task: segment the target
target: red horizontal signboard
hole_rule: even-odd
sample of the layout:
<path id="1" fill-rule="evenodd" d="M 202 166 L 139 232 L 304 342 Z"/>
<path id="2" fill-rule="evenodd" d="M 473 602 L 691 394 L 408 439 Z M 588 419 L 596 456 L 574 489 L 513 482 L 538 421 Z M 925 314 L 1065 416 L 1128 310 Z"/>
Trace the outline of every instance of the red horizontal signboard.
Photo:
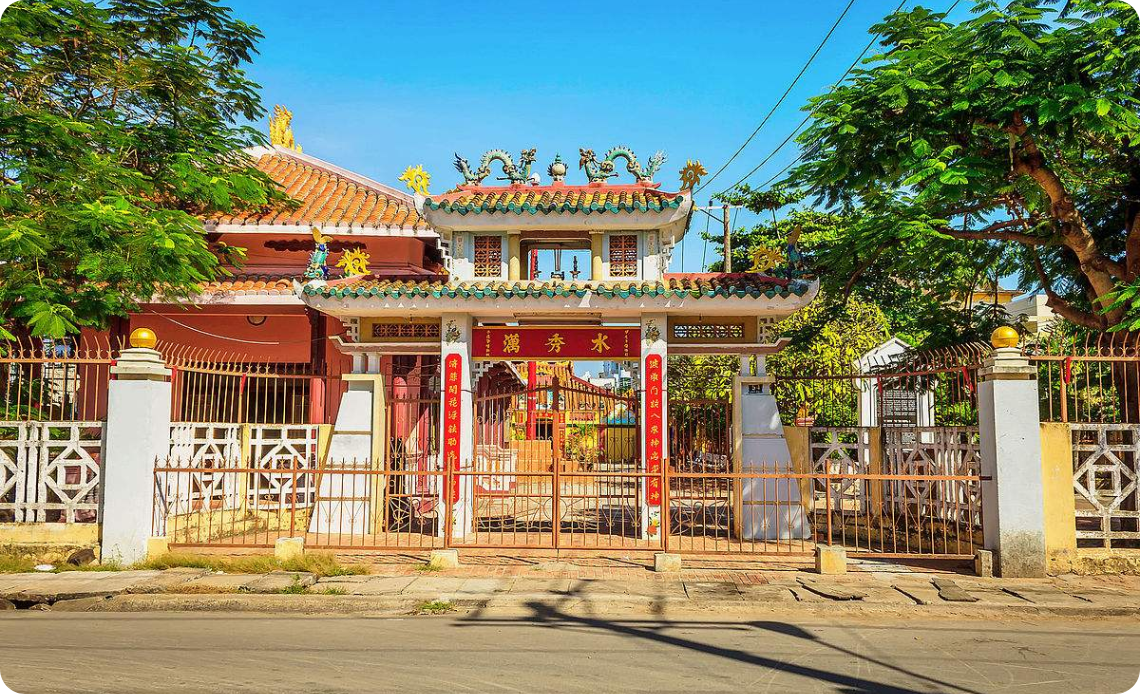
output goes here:
<path id="1" fill-rule="evenodd" d="M 481 359 L 529 360 L 612 359 L 637 359 L 640 355 L 640 329 L 636 327 L 544 327 L 479 327 L 473 329 L 472 345 L 474 358 Z"/>

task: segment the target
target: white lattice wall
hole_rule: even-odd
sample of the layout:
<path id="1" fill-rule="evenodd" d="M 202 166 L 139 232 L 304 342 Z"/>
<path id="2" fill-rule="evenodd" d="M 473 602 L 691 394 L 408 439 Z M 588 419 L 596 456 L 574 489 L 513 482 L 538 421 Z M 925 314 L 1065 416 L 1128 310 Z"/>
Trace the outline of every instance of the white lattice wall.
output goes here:
<path id="1" fill-rule="evenodd" d="M 69 523 L 98 521 L 103 434 L 103 423 L 98 421 L 48 421 L 44 422 L 0 422 L 0 519 L 18 522 L 54 522 Z"/>
<path id="2" fill-rule="evenodd" d="M 1073 472 L 1073 485 L 1076 498 L 1076 536 L 1081 546 L 1098 546 L 1106 548 L 1125 546 L 1136 547 L 1140 537 L 1140 424 L 1072 424 Z"/>
<path id="3" fill-rule="evenodd" d="M 864 427 L 812 427 L 808 436 L 812 474 L 865 475 L 870 472 L 870 461 L 871 429 Z M 867 480 L 845 477 L 828 484 L 825 480 L 813 479 L 813 496 L 817 507 L 822 508 L 827 501 L 827 486 L 831 487 L 830 509 L 859 510 L 865 506 L 869 492 Z"/>
<path id="4" fill-rule="evenodd" d="M 933 476 L 980 476 L 981 470 L 980 436 L 978 427 L 883 427 L 882 431 L 883 447 L 883 473 L 894 475 Z M 980 528 L 980 483 L 957 480 L 914 479 L 895 481 L 889 484 L 889 498 L 901 507 L 918 507 L 926 509 L 944 520 L 967 521 Z M 964 518 L 962 514 L 971 514 L 971 518 Z"/>
<path id="5" fill-rule="evenodd" d="M 315 495 L 315 480 L 312 471 L 318 463 L 319 425 L 291 425 L 219 423 L 176 423 L 171 426 L 171 447 L 168 467 L 187 468 L 186 473 L 164 475 L 165 483 L 155 490 L 159 498 L 158 508 L 165 508 L 168 514 L 179 514 L 205 510 L 248 508 L 268 510 L 291 504 L 295 488 L 297 506 L 312 505 Z M 248 456 L 243 448 L 243 431 L 248 440 Z"/>

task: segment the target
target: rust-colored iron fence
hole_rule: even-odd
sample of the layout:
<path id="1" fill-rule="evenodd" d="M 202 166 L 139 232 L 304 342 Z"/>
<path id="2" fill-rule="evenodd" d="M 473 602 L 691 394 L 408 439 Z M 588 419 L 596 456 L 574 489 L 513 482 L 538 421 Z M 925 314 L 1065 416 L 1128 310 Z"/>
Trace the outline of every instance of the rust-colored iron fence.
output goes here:
<path id="1" fill-rule="evenodd" d="M 746 555 L 810 555 L 817 543 L 844 546 L 849 553 L 869 557 L 896 558 L 967 559 L 982 545 L 980 490 L 981 476 L 970 474 L 923 474 L 791 472 L 781 465 L 756 465 L 741 473 L 671 472 L 667 475 L 668 500 L 666 548 L 679 553 Z"/>
<path id="2" fill-rule="evenodd" d="M 1090 333 L 1082 337 L 1051 337 L 1025 344 L 1024 351 L 1032 363 L 1037 366 L 1041 421 L 1103 424 L 1116 423 L 1140 423 L 1140 337 L 1133 333 Z"/>
<path id="3" fill-rule="evenodd" d="M 211 422 L 297 424 L 331 422 L 344 387 L 339 375 L 313 370 L 309 364 L 299 364 L 244 361 L 237 356 L 223 352 L 161 342 L 158 347 L 172 371 L 172 422 Z"/>
<path id="4" fill-rule="evenodd" d="M 58 340 L 26 339 L 0 343 L 0 522 L 67 523 L 96 523 L 99 517 L 104 425 L 107 414 L 107 393 L 113 359 L 112 345 L 107 341 L 85 336 Z"/>
<path id="5" fill-rule="evenodd" d="M 271 467 L 251 467 L 237 460 L 165 461 L 155 467 L 153 533 L 167 537 L 173 547 L 271 548 L 280 537 L 304 537 L 307 547 L 343 550 L 425 550 L 444 546 L 444 517 L 450 510 L 437 504 L 444 481 L 441 470 L 386 470 L 370 461 L 345 461 L 329 467 L 316 466 L 315 461 L 293 458 Z M 429 511 L 412 515 L 399 511 L 413 506 L 432 507 Z"/>
<path id="6" fill-rule="evenodd" d="M 51 421 L 100 421 L 106 419 L 107 387 L 114 358 L 113 347 L 106 339 L 85 336 L 58 340 L 30 339 L 0 342 L 0 421 L 12 422 Z"/>
<path id="7" fill-rule="evenodd" d="M 979 474 L 916 474 L 791 471 L 780 465 L 749 465 L 744 472 L 675 470 L 666 465 L 660 473 L 555 470 L 511 473 L 469 469 L 390 470 L 368 461 L 319 467 L 297 458 L 272 468 L 242 466 L 233 461 L 164 462 L 155 467 L 154 532 L 176 547 L 272 547 L 277 538 L 304 536 L 308 548 L 413 551 L 443 547 L 517 549 L 655 551 L 743 557 L 759 555 L 809 556 L 817 543 L 840 545 L 858 556 L 966 560 L 982 545 Z M 661 485 L 662 502 L 654 507 L 640 502 L 640 491 L 650 484 Z M 513 487 L 510 494 L 479 493 L 478 486 Z M 393 508 L 414 506 L 430 510 L 416 514 L 391 513 Z M 455 502 L 444 490 L 458 490 Z"/>
<path id="8" fill-rule="evenodd" d="M 977 421 L 977 394 L 978 370 L 990 350 L 983 343 L 968 343 L 947 348 L 911 351 L 902 350 L 867 358 L 864 362 L 840 365 L 823 365 L 813 372 L 776 373 L 773 388 L 785 425 L 810 426 L 881 426 L 886 427 L 975 425 Z"/>
<path id="9" fill-rule="evenodd" d="M 453 545 L 462 547 L 575 548 L 647 548 L 658 546 L 643 538 L 650 520 L 642 508 L 648 485 L 660 481 L 660 474 L 641 472 L 637 396 L 612 391 L 577 380 L 564 384 L 555 377 L 550 385 L 531 389 L 519 387 L 483 395 L 475 399 L 475 455 L 471 468 L 454 471 L 455 483 L 472 501 L 469 509 L 463 506 L 457 520 L 471 531 L 452 538 Z"/>

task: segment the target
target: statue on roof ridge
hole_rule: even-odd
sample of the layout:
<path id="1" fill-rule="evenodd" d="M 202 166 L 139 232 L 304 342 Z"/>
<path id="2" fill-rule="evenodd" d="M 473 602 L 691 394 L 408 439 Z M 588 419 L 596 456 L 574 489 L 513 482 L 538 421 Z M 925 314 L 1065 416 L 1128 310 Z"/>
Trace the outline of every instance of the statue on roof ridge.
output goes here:
<path id="1" fill-rule="evenodd" d="M 279 104 L 274 106 L 272 114 L 269 120 L 270 141 L 272 145 L 280 146 L 300 153 L 302 149 L 300 145 L 296 144 L 291 127 L 292 111 Z"/>
<path id="2" fill-rule="evenodd" d="M 482 156 L 479 168 L 472 171 L 467 160 L 457 153 L 455 155 L 455 167 L 463 176 L 467 185 L 479 185 L 490 173 L 490 165 L 492 161 L 499 161 L 502 165 L 505 177 L 498 180 L 508 180 L 514 184 L 526 183 L 530 177 L 530 167 L 536 159 L 536 148 L 521 151 L 518 167 L 509 153 L 501 149 L 493 149 L 487 152 Z"/>
<path id="3" fill-rule="evenodd" d="M 615 171 L 615 160 L 620 159 L 626 159 L 626 169 L 638 183 L 646 184 L 651 183 L 654 175 L 666 161 L 667 155 L 660 150 L 650 157 L 647 166 L 643 169 L 632 150 L 625 146 L 618 146 L 610 149 L 601 161 L 598 160 L 593 150 L 584 148 L 580 149 L 580 156 L 579 167 L 585 170 L 589 182 L 602 182 L 617 175 Z"/>

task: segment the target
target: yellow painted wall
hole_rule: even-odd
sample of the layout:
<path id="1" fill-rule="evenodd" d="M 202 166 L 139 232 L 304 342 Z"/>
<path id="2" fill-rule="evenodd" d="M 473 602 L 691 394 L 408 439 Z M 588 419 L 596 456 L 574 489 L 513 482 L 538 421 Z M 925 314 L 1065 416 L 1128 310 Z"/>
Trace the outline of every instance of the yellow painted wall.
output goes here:
<path id="1" fill-rule="evenodd" d="M 796 474 L 809 474 L 812 470 L 812 466 L 810 450 L 810 429 L 806 427 L 784 426 L 784 432 L 792 462 L 792 471 Z M 801 502 L 806 509 L 810 507 L 812 498 L 810 478 L 798 478 Z"/>
<path id="2" fill-rule="evenodd" d="M 95 523 L 0 523 L 0 545 L 41 545 L 80 547 L 88 547 L 99 543 L 100 527 Z"/>
<path id="3" fill-rule="evenodd" d="M 1075 529 L 1075 499 L 1073 487 L 1072 449 L 1070 428 L 1067 423 L 1041 423 L 1041 434 L 1043 486 L 1047 566 L 1049 573 L 1067 573 L 1073 571 L 1077 560 L 1077 547 Z"/>

